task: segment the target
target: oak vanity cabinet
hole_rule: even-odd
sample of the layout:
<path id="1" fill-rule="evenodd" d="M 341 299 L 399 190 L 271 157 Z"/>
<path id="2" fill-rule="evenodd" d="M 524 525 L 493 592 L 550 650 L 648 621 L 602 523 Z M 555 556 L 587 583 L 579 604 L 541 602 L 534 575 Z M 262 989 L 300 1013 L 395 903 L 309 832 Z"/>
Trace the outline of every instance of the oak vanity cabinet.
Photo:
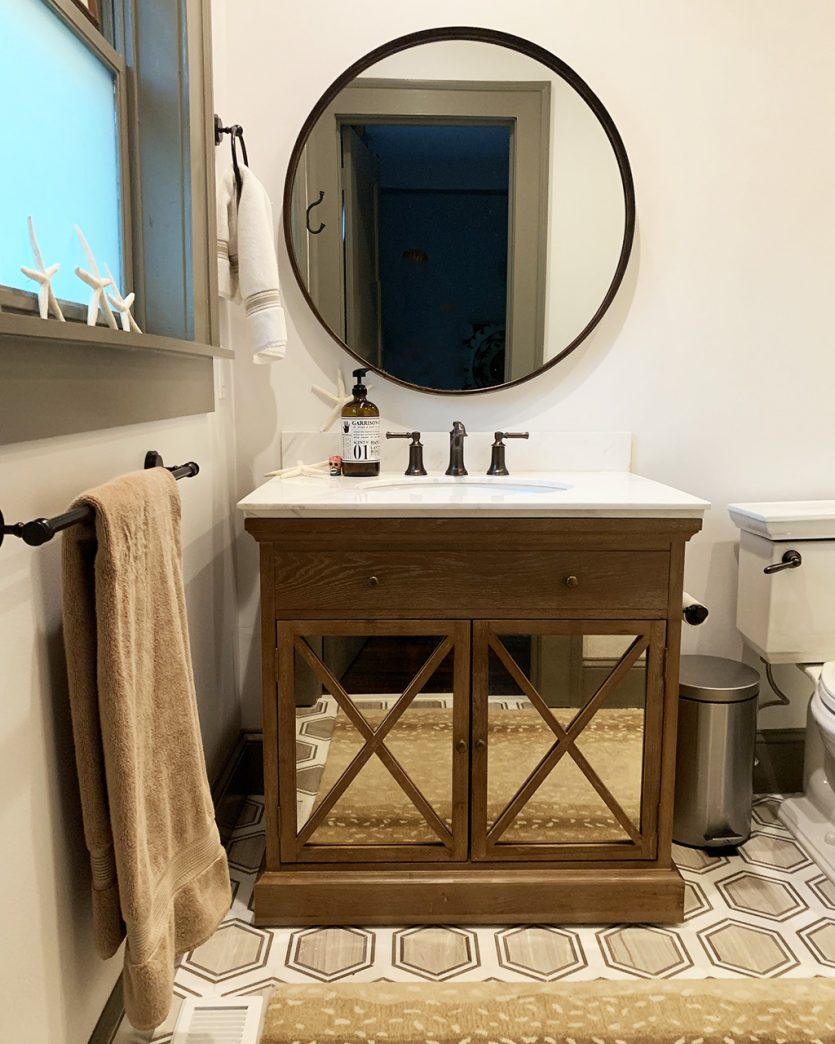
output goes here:
<path id="1" fill-rule="evenodd" d="M 245 526 L 260 544 L 261 566 L 266 856 L 254 893 L 257 924 L 328 924 L 677 922 L 683 917 L 683 883 L 671 860 L 671 824 L 684 545 L 702 524 L 694 518 L 248 518 Z"/>

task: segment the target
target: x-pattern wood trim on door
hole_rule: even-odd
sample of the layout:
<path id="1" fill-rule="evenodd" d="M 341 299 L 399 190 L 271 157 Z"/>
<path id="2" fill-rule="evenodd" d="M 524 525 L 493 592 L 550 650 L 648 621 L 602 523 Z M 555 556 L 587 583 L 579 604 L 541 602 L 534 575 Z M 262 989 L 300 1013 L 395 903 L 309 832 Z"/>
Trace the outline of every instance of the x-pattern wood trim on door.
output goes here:
<path id="1" fill-rule="evenodd" d="M 520 789 L 487 832 L 486 839 L 488 848 L 493 846 L 565 754 L 570 755 L 635 844 L 641 844 L 640 830 L 632 822 L 611 793 L 577 747 L 575 741 L 605 700 L 617 686 L 629 670 L 648 649 L 650 640 L 645 636 L 637 637 L 610 674 L 589 701 L 576 713 L 567 730 L 563 728 L 530 680 L 521 669 L 498 637 L 488 632 L 487 642 L 555 736 L 556 740 L 531 773 Z"/>
<path id="2" fill-rule="evenodd" d="M 470 626 L 464 621 L 400 621 L 395 625 L 379 621 L 296 623 L 279 623 L 279 657 L 285 665 L 288 692 L 295 691 L 295 655 L 299 654 L 363 740 L 361 747 L 303 826 L 296 823 L 296 756 L 287 743 L 279 746 L 279 784 L 281 816 L 281 853 L 284 862 L 428 859 L 440 861 L 467 859 L 467 778 L 469 743 L 469 660 Z M 308 637 L 323 635 L 356 635 L 383 634 L 439 636 L 439 643 L 376 728 L 371 726 L 341 683 L 309 645 Z M 454 658 L 452 811 L 452 829 L 441 818 L 385 742 L 407 709 L 450 653 Z M 316 844 L 314 835 L 363 768 L 376 755 L 437 836 L 440 844 L 348 845 Z M 279 708 L 279 732 L 287 737 L 295 734 L 293 700 L 284 700 Z"/>
<path id="3" fill-rule="evenodd" d="M 473 860 L 654 859 L 657 852 L 657 813 L 659 797 L 659 773 L 656 748 L 652 738 L 662 716 L 665 625 L 657 621 L 501 621 L 477 620 L 473 622 L 472 767 L 472 824 L 471 851 Z M 512 634 L 550 635 L 617 634 L 634 639 L 593 694 L 577 710 L 565 728 L 502 641 L 502 636 Z M 644 749 L 641 770 L 641 801 L 639 822 L 633 821 L 576 744 L 593 718 L 641 659 L 645 657 Z M 554 740 L 492 823 L 488 821 L 488 777 L 490 756 L 489 693 L 489 657 L 492 652 L 554 735 Z M 623 830 L 625 840 L 589 844 L 506 841 L 501 838 L 567 753 Z"/>

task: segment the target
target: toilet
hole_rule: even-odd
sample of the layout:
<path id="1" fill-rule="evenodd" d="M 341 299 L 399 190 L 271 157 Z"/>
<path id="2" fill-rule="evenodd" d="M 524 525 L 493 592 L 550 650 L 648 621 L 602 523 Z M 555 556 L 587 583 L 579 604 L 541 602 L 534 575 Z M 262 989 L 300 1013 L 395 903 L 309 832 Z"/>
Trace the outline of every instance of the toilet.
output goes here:
<path id="1" fill-rule="evenodd" d="M 815 685 L 807 715 L 803 795 L 784 800 L 778 815 L 831 879 L 835 880 L 835 500 L 729 504 L 730 516 L 740 529 L 737 628 L 756 653 L 770 664 L 795 663 Z"/>

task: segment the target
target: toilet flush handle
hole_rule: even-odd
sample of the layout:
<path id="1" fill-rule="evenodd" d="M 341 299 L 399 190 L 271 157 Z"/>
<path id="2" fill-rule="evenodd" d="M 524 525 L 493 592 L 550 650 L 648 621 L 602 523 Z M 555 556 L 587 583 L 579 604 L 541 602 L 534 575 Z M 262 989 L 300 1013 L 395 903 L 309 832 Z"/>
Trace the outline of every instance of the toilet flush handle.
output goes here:
<path id="1" fill-rule="evenodd" d="M 787 550 L 783 555 L 780 562 L 769 565 L 764 568 L 764 574 L 771 574 L 787 569 L 794 569 L 800 567 L 802 563 L 802 558 L 800 553 L 795 550 Z"/>

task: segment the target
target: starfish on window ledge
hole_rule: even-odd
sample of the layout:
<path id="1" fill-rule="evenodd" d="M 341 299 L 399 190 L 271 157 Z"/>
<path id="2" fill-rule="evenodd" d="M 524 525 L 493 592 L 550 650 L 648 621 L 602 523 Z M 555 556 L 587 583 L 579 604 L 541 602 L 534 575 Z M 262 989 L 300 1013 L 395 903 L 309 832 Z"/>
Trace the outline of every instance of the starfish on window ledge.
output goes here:
<path id="1" fill-rule="evenodd" d="M 32 217 L 28 216 L 28 223 L 29 236 L 36 265 L 36 270 L 21 265 L 21 272 L 29 278 L 39 284 L 37 293 L 40 317 L 44 319 L 48 318 L 50 307 L 58 321 L 65 322 L 64 317 L 53 290 L 51 281 L 60 267 L 60 263 L 55 263 L 46 268 L 34 229 Z"/>
<path id="2" fill-rule="evenodd" d="M 88 260 L 91 272 L 86 271 L 79 266 L 75 267 L 75 274 L 92 289 L 93 293 L 88 304 L 87 325 L 95 326 L 98 312 L 100 307 L 109 327 L 115 329 L 119 328 L 105 292 L 105 287 L 113 285 L 113 280 L 109 278 L 102 278 L 91 249 L 79 226 L 74 227 Z"/>
<path id="3" fill-rule="evenodd" d="M 117 288 L 109 267 L 105 264 L 105 270 L 113 288 L 113 293 L 108 292 L 107 296 L 112 306 L 119 314 L 123 331 L 142 332 L 131 313 L 131 308 L 135 299 L 135 293 L 131 292 L 123 298 Z"/>

